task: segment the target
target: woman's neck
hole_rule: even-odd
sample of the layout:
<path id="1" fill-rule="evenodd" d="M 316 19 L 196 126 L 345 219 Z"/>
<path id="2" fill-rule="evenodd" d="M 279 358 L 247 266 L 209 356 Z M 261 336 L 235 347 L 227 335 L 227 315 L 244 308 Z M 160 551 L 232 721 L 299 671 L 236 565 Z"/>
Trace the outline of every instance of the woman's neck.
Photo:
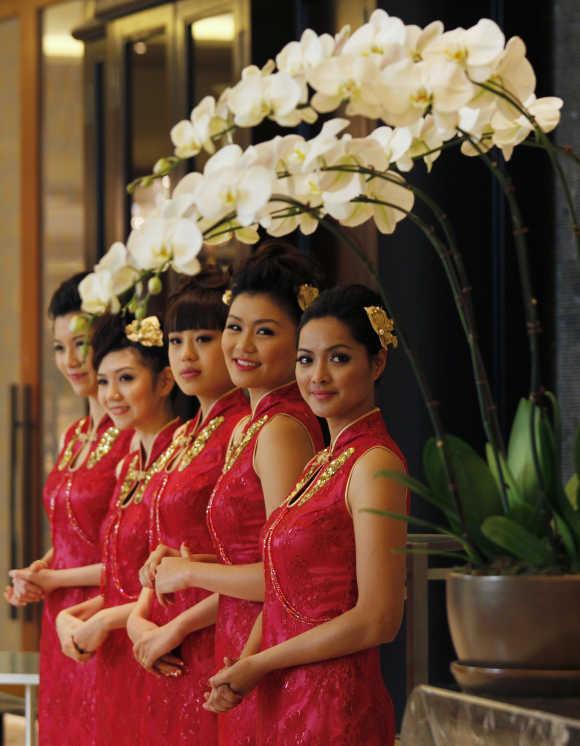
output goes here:
<path id="1" fill-rule="evenodd" d="M 89 414 L 92 423 L 92 427 L 96 429 L 99 423 L 105 414 L 105 410 L 100 404 L 96 396 L 91 396 L 88 398 L 89 410 Z"/>
<path id="2" fill-rule="evenodd" d="M 357 420 L 372 411 L 376 406 L 374 399 L 370 399 L 356 408 L 341 416 L 326 419 L 329 430 L 330 441 L 332 447 L 342 431 Z"/>
<path id="3" fill-rule="evenodd" d="M 157 436 L 166 425 L 174 419 L 174 415 L 171 409 L 167 407 L 160 413 L 143 424 L 136 427 L 135 431 L 143 452 L 146 464 L 149 460 L 154 443 Z"/>
<path id="4" fill-rule="evenodd" d="M 233 384 L 226 389 L 220 392 L 216 392 L 210 395 L 204 396 L 199 395 L 197 398 L 200 406 L 201 420 L 205 419 L 215 403 L 230 392 L 234 390 Z"/>
<path id="5" fill-rule="evenodd" d="M 294 381 L 294 375 L 286 381 L 268 388 L 248 389 L 252 414 L 254 413 L 260 401 L 266 396 L 276 390 L 288 385 Z"/>

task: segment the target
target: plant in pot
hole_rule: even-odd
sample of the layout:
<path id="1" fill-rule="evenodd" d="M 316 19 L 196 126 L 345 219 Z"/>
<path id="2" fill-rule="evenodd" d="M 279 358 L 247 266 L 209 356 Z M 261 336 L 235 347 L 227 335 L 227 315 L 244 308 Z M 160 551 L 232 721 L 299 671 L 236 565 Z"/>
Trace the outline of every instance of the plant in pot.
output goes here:
<path id="1" fill-rule="evenodd" d="M 563 173 L 562 158 L 578 165 L 577 155 L 552 143 L 546 134 L 559 123 L 560 98 L 535 98 L 535 76 L 521 38 L 506 40 L 496 23 L 484 18 L 469 29 L 446 30 L 438 20 L 421 29 L 379 11 L 352 34 L 347 27 L 334 37 L 308 30 L 262 68 L 246 67 L 239 82 L 216 99 L 208 95 L 170 131 L 175 153 L 157 161 L 151 174 L 128 186 L 145 187 L 187 166 L 202 149 L 211 155 L 202 171 L 183 174 L 166 200 L 131 233 L 126 244 L 116 243 L 79 287 L 87 314 L 130 309 L 139 319 L 145 316 L 149 298 L 161 290 L 161 276 L 169 269 L 191 275 L 200 270 L 198 255 L 204 245 L 236 241 L 255 244 L 263 233 L 278 237 L 299 230 L 306 235 L 321 227 L 340 237 L 369 270 L 395 323 L 400 344 L 409 359 L 436 435 L 424 446 L 425 483 L 391 474 L 440 511 L 445 522 L 436 525 L 407 515 L 399 518 L 455 538 L 458 548 L 449 554 L 464 567 L 449 580 L 448 593 L 451 631 L 461 661 L 476 664 L 485 678 L 485 668 L 526 669 L 542 683 L 542 672 L 580 671 L 580 652 L 563 635 L 573 635 L 580 602 L 580 515 L 577 507 L 578 473 L 565 490 L 560 478 L 560 416 L 555 398 L 541 387 L 539 368 L 539 312 L 530 274 L 526 229 L 505 163 L 515 147 L 543 148 L 564 190 L 580 255 L 575 207 Z M 501 184 L 510 210 L 526 315 L 532 372 L 528 398 L 520 401 L 506 449 L 478 339 L 470 288 L 459 245 L 450 221 L 431 196 L 412 182 L 413 170 L 423 161 L 429 171 L 440 156 L 453 147 L 486 166 Z M 487 447 L 484 460 L 470 445 L 446 432 L 418 358 L 376 272 L 348 230 L 372 219 L 380 233 L 389 234 L 406 217 L 425 235 L 442 264 L 468 344 Z M 283 134 L 244 149 L 233 142 L 237 130 L 258 125 L 267 118 L 281 126 Z M 344 115 L 327 120 L 312 139 L 287 131 L 303 123 L 311 124 L 340 108 Z M 368 137 L 354 137 L 346 131 L 354 115 L 372 121 Z M 414 208 L 419 203 L 433 216 L 427 222 Z M 548 631 L 548 618 L 558 626 Z M 580 469 L 577 440 L 576 473 Z"/>

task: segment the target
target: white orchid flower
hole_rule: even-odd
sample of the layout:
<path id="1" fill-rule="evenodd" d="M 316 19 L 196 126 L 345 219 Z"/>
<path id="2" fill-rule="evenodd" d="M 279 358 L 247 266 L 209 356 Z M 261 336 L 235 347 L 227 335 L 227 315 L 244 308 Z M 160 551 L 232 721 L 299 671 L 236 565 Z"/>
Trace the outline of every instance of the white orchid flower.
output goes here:
<path id="1" fill-rule="evenodd" d="M 413 63 L 407 59 L 386 68 L 382 73 L 383 90 L 381 118 L 390 125 L 407 126 L 421 119 L 429 109 L 445 114 L 455 112 L 470 101 L 474 93 L 474 87 L 465 74 L 464 70 L 455 64 L 442 60 Z"/>
<path id="2" fill-rule="evenodd" d="M 108 251 L 101 259 L 95 267 L 95 272 L 100 273 L 106 270 L 110 275 L 111 292 L 115 295 L 120 295 L 133 285 L 138 275 L 138 271 L 131 265 L 129 254 L 124 244 L 120 242 L 116 242 L 111 245 Z"/>
<path id="3" fill-rule="evenodd" d="M 381 67 L 399 60 L 404 53 L 404 47 L 406 39 L 406 32 L 404 23 L 398 18 L 388 15 L 386 11 L 379 9 L 373 12 L 368 22 L 355 31 L 345 43 L 341 53 L 345 55 L 362 56 L 367 56 L 375 60 Z"/>
<path id="4" fill-rule="evenodd" d="M 308 76 L 308 81 L 316 92 L 310 101 L 313 108 L 322 113 L 334 111 L 343 102 L 348 102 L 346 112 L 349 116 L 358 114 L 372 118 L 376 118 L 380 114 L 381 88 L 380 68 L 368 57 L 343 54 L 337 57 L 332 57 L 315 67 Z"/>
<path id="5" fill-rule="evenodd" d="M 459 112 L 458 128 L 467 133 L 474 142 L 474 144 L 468 140 L 464 141 L 461 146 L 461 152 L 467 156 L 477 156 L 493 147 L 491 118 L 495 110 L 494 105 L 483 108 L 463 107 Z"/>
<path id="6" fill-rule="evenodd" d="M 197 194 L 197 206 L 200 213 L 204 218 L 217 220 L 231 213 L 235 213 L 237 220 L 242 227 L 247 227 L 256 221 L 256 216 L 270 198 L 274 176 L 273 171 L 256 163 L 257 157 L 255 149 L 250 148 L 244 153 L 238 145 L 228 145 L 219 151 L 208 161 L 204 170 L 204 177 Z"/>
<path id="7" fill-rule="evenodd" d="M 118 313 L 120 309 L 120 303 L 113 289 L 113 280 L 111 272 L 106 269 L 101 269 L 100 271 L 91 273 L 84 278 L 79 284 L 78 288 L 81 299 L 81 306 L 83 311 L 91 314 L 100 315 L 108 311 L 112 313 Z"/>
<path id="8" fill-rule="evenodd" d="M 215 152 L 215 146 L 212 138 L 227 127 L 227 123 L 223 117 L 217 115 L 215 99 L 211 96 L 207 96 L 192 110 L 190 119 L 178 122 L 170 131 L 170 136 L 175 148 L 175 155 L 181 158 L 189 158 L 195 156 L 203 149 L 210 153 Z"/>
<path id="9" fill-rule="evenodd" d="M 418 62 L 422 60 L 425 49 L 439 37 L 444 32 L 444 27 L 442 21 L 434 21 L 423 29 L 415 25 L 406 25 L 405 49 L 406 55 L 412 62 Z"/>
<path id="10" fill-rule="evenodd" d="M 383 126 L 375 129 L 369 136 L 372 140 L 376 141 L 382 150 L 386 161 L 386 166 L 401 159 L 412 145 L 413 137 L 409 128 L 394 128 Z"/>
<path id="11" fill-rule="evenodd" d="M 413 206 L 414 202 L 413 192 L 404 186 L 404 179 L 398 174 L 394 172 L 388 172 L 389 181 L 378 176 L 366 182 L 364 196 L 377 202 L 353 202 L 348 204 L 327 206 L 328 212 L 343 225 L 349 227 L 356 227 L 373 217 L 378 230 L 384 234 L 393 233 L 398 222 L 404 219 Z M 388 204 L 377 204 L 383 202 Z"/>
<path id="12" fill-rule="evenodd" d="M 512 119 L 506 118 L 500 110 L 493 116 L 491 124 L 493 129 L 493 143 L 501 149 L 506 160 L 510 159 L 514 148 L 526 139 L 533 130 L 533 125 L 526 116 L 520 115 Z M 562 99 L 555 97 L 548 97 L 537 99 L 533 94 L 523 105 L 534 118 L 539 127 L 545 132 L 549 132 L 557 126 L 560 118 L 560 110 L 563 103 Z"/>
<path id="13" fill-rule="evenodd" d="M 130 234 L 127 247 L 134 265 L 139 269 L 145 271 L 163 271 L 170 264 L 179 272 L 186 274 L 196 274 L 199 270 L 199 265 L 196 258 L 202 246 L 202 235 L 196 222 L 182 218 L 149 217 L 138 229 L 134 229 Z"/>
<path id="14" fill-rule="evenodd" d="M 424 50 L 422 56 L 425 61 L 443 60 L 456 64 L 467 71 L 468 75 L 473 81 L 482 82 L 490 77 L 500 58 L 504 49 L 505 37 L 498 25 L 489 19 L 482 19 L 470 29 L 458 28 L 444 33 L 430 43 Z"/>
<path id="15" fill-rule="evenodd" d="M 337 135 L 345 129 L 350 123 L 348 119 L 336 118 L 325 123 L 318 135 L 308 141 L 297 135 L 288 135 L 279 142 L 279 167 L 292 173 L 306 173 L 312 171 L 326 154 L 335 148 L 338 143 Z"/>
<path id="16" fill-rule="evenodd" d="M 234 115 L 234 123 L 242 127 L 250 127 L 258 125 L 264 118 L 269 117 L 275 120 L 285 117 L 295 110 L 304 95 L 303 86 L 288 74 L 283 72 L 266 75 L 258 68 L 253 65 L 244 70 L 241 81 L 229 91 L 228 104 Z"/>
<path id="17" fill-rule="evenodd" d="M 531 65 L 526 57 L 526 47 L 521 38 L 517 37 L 510 38 L 493 74 L 487 82 L 492 85 L 497 85 L 504 89 L 507 93 L 521 103 L 527 100 L 534 93 L 536 82 L 535 74 Z M 509 101 L 487 90 L 481 90 L 469 106 L 488 106 L 492 101 L 506 118 L 512 118 L 517 115 L 517 109 Z"/>
<path id="18" fill-rule="evenodd" d="M 335 39 L 328 34 L 317 35 L 312 29 L 306 29 L 302 35 L 300 41 L 293 41 L 287 44 L 276 57 L 276 64 L 279 71 L 286 73 L 294 78 L 306 78 L 308 71 L 332 55 L 335 49 Z"/>
<path id="19" fill-rule="evenodd" d="M 429 173 L 434 162 L 439 156 L 441 151 L 439 149 L 443 143 L 443 139 L 440 132 L 437 128 L 434 120 L 432 116 L 428 116 L 412 125 L 408 128 L 412 138 L 412 143 L 410 148 L 397 160 L 396 164 L 400 171 L 407 172 L 413 168 L 414 163 L 414 159 L 422 156 Z"/>

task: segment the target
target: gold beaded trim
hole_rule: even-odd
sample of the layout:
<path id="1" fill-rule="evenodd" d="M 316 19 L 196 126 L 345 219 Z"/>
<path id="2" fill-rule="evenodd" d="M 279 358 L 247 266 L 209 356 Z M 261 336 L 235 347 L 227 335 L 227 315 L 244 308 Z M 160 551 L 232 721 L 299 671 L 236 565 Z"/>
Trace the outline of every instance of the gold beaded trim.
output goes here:
<path id="1" fill-rule="evenodd" d="M 109 427 L 104 433 L 93 452 L 91 453 L 87 462 L 87 468 L 91 469 L 105 456 L 109 453 L 120 433 L 119 429 L 115 427 Z"/>
<path id="2" fill-rule="evenodd" d="M 77 443 L 86 440 L 85 433 L 82 432 L 84 427 L 87 423 L 88 417 L 85 417 L 80 420 L 59 461 L 57 467 L 59 471 L 63 471 L 69 464 L 73 457 L 75 447 Z"/>
<path id="3" fill-rule="evenodd" d="M 288 498 L 288 507 L 301 506 L 309 500 L 343 467 L 346 462 L 355 452 L 354 448 L 350 447 L 337 457 L 331 461 L 316 480 L 292 503 L 292 499 L 300 492 L 299 486 L 302 482 L 302 488 L 308 482 L 308 478 L 305 476 L 294 489 Z M 323 452 L 320 454 L 328 458 L 328 452 Z M 318 469 L 323 464 L 322 459 L 318 464 Z M 313 467 L 310 477 L 311 478 L 315 470 Z"/>
<path id="4" fill-rule="evenodd" d="M 226 456 L 223 469 L 223 474 L 229 471 L 257 432 L 262 428 L 269 419 L 269 415 L 264 415 L 249 426 L 238 443 L 230 447 Z"/>
<path id="5" fill-rule="evenodd" d="M 137 468 L 140 461 L 140 453 L 135 454 L 128 469 L 120 491 L 117 503 L 118 507 L 123 508 L 127 507 L 132 503 L 138 504 L 142 501 L 145 491 L 153 477 L 158 473 L 163 470 L 179 448 L 183 445 L 184 439 L 182 436 L 172 441 L 166 449 L 154 462 L 147 470 L 143 471 Z M 131 499 L 127 502 L 126 500 L 132 491 Z"/>
<path id="6" fill-rule="evenodd" d="M 182 471 L 188 467 L 193 460 L 202 452 L 213 433 L 222 425 L 225 419 L 223 416 L 218 416 L 209 421 L 207 425 L 203 428 L 188 447 L 185 447 L 177 465 L 177 470 Z"/>

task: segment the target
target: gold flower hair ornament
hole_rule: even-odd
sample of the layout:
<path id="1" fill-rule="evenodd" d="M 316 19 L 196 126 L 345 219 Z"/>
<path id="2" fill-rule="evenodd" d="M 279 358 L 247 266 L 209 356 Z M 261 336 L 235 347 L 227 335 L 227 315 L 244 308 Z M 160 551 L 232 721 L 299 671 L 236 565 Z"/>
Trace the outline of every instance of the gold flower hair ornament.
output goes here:
<path id="1" fill-rule="evenodd" d="M 222 297 L 222 301 L 226 306 L 230 306 L 233 298 L 233 293 L 231 289 L 227 289 L 223 294 Z"/>
<path id="2" fill-rule="evenodd" d="M 159 320 L 156 316 L 149 316 L 142 320 L 135 320 L 125 327 L 125 332 L 126 336 L 130 341 L 138 343 L 145 347 L 163 347 L 163 334 Z"/>
<path id="3" fill-rule="evenodd" d="M 385 310 L 379 306 L 364 307 L 370 323 L 379 338 L 381 347 L 386 350 L 390 344 L 395 348 L 398 346 L 398 338 L 393 334 L 394 328 L 394 324 L 393 320 L 389 318 Z"/>
<path id="4" fill-rule="evenodd" d="M 305 311 L 318 297 L 320 293 L 318 287 L 308 284 L 302 284 L 298 288 L 297 299 L 298 304 L 302 311 Z"/>

